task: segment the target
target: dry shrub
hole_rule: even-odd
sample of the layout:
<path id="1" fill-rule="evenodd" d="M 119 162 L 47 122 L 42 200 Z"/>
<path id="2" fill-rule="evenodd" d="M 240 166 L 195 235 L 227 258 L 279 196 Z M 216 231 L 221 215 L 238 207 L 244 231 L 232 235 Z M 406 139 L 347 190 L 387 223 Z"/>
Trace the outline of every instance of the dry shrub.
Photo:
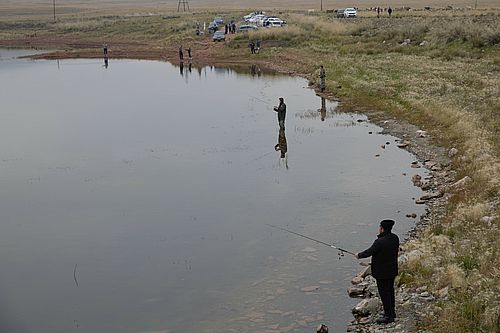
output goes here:
<path id="1" fill-rule="evenodd" d="M 298 25 L 302 27 L 306 30 L 319 32 L 319 34 L 336 35 L 342 35 L 347 33 L 348 29 L 347 24 L 342 21 L 336 20 L 328 20 L 324 18 L 320 17 L 315 17 L 299 15 L 291 15 L 292 23 Z"/>
<path id="2" fill-rule="evenodd" d="M 252 31 L 248 33 L 248 38 L 251 40 L 256 40 L 258 39 L 266 41 L 272 40 L 287 41 L 294 41 L 300 38 L 306 38 L 307 32 L 299 27 L 295 26 L 286 26 L 284 27 L 262 28 L 256 31 Z"/>

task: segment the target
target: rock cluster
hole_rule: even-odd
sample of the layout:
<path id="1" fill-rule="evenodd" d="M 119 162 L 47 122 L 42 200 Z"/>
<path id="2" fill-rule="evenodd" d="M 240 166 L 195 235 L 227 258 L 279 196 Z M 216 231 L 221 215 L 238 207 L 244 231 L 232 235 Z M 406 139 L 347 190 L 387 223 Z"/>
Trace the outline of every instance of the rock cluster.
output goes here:
<path id="1" fill-rule="evenodd" d="M 380 300 L 376 292 L 377 288 L 375 279 L 371 276 L 361 277 L 366 270 L 362 271 L 355 277 L 363 279 L 358 284 L 358 279 L 353 279 L 352 284 L 356 283 L 350 290 L 360 290 L 364 291 L 350 297 L 363 297 L 362 301 L 355 305 L 352 311 L 354 317 L 347 329 L 347 332 L 364 333 L 390 333 L 419 332 L 416 324 L 431 312 L 436 299 L 446 299 L 448 296 L 448 287 L 443 288 L 434 295 L 428 291 L 426 286 L 415 289 L 410 289 L 404 286 L 396 287 L 396 309 L 397 317 L 394 323 L 383 325 L 376 324 L 376 320 L 383 311 Z M 404 262 L 413 260 L 421 255 L 418 250 L 415 250 L 404 254 L 399 257 L 399 262 Z"/>

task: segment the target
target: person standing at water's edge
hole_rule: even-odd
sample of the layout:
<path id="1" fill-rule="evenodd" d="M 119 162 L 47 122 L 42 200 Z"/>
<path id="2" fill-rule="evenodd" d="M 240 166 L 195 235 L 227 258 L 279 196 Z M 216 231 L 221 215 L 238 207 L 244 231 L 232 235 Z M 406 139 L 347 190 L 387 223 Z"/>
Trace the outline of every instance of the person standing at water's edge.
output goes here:
<path id="1" fill-rule="evenodd" d="M 179 48 L 179 58 L 182 62 L 183 58 L 183 53 L 182 44 Z"/>
<path id="2" fill-rule="evenodd" d="M 286 104 L 284 103 L 284 99 L 285 98 L 281 97 L 279 99 L 279 105 L 280 106 L 274 107 L 274 111 L 276 111 L 278 115 L 278 122 L 280 129 L 285 129 L 285 125 L 286 109 Z"/>
<path id="3" fill-rule="evenodd" d="M 325 92 L 324 91 L 326 87 L 325 81 L 326 75 L 325 69 L 324 68 L 322 64 L 320 67 L 320 75 L 319 73 L 320 81 L 320 88 L 321 92 Z"/>
<path id="4" fill-rule="evenodd" d="M 399 237 L 391 232 L 393 226 L 395 222 L 392 220 L 384 220 L 380 222 L 379 234 L 370 248 L 362 252 L 356 254 L 357 259 L 372 257 L 372 261 L 371 266 L 372 276 L 376 279 L 378 291 L 383 304 L 384 315 L 376 321 L 379 324 L 385 324 L 393 322 L 396 316 L 395 309 L 395 299 L 394 282 L 395 278 L 398 274 L 398 261 Z"/>

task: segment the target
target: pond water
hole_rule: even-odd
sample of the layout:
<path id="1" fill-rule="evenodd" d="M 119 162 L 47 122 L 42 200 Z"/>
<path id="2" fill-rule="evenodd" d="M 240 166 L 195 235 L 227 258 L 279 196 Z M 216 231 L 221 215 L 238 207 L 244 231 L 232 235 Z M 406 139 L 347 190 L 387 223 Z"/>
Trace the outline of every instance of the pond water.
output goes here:
<path id="1" fill-rule="evenodd" d="M 354 251 L 364 250 L 375 239 L 380 219 L 392 218 L 397 221 L 395 232 L 402 236 L 415 223 L 404 214 L 423 211 L 411 199 L 420 193 L 410 182 L 412 155 L 396 147 L 394 137 L 378 134 L 380 128 L 365 121 L 366 115 L 337 113 L 335 103 L 319 99 L 303 79 L 267 73 L 255 66 L 233 68 L 180 66 L 161 62 L 124 60 L 105 63 L 101 60 L 30 61 L 14 59 L 6 50 L 0 50 L 0 136 L 0 328 L 2 332 L 252 332 L 313 332 L 318 323 L 325 323 L 335 331 L 343 331 L 351 318 L 350 307 L 356 302 L 345 295 L 350 280 L 362 267 L 350 256 L 340 258 L 332 249 L 269 227 L 267 223 L 282 226 Z M 272 109 L 282 95 L 288 107 L 285 131 L 279 131 L 276 114 Z"/>

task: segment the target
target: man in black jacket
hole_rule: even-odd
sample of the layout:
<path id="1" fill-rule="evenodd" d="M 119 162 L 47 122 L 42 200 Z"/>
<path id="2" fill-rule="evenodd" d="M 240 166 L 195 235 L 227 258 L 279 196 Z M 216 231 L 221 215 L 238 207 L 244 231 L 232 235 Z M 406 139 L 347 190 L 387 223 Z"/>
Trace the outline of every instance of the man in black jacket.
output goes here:
<path id="1" fill-rule="evenodd" d="M 274 111 L 276 111 L 278 115 L 278 121 L 280 129 L 285 129 L 286 108 L 286 104 L 284 102 L 284 98 L 280 96 L 279 101 L 280 102 L 278 107 L 274 107 Z"/>
<path id="2" fill-rule="evenodd" d="M 392 220 L 384 220 L 380 222 L 379 235 L 370 248 L 355 255 L 357 259 L 372 257 L 371 269 L 372 275 L 376 280 L 379 293 L 384 309 L 384 314 L 381 318 L 377 319 L 377 324 L 385 324 L 393 322 L 396 316 L 395 309 L 395 301 L 394 282 L 395 278 L 398 274 L 398 261 L 399 237 L 391 232 L 393 226 L 395 222 Z"/>

